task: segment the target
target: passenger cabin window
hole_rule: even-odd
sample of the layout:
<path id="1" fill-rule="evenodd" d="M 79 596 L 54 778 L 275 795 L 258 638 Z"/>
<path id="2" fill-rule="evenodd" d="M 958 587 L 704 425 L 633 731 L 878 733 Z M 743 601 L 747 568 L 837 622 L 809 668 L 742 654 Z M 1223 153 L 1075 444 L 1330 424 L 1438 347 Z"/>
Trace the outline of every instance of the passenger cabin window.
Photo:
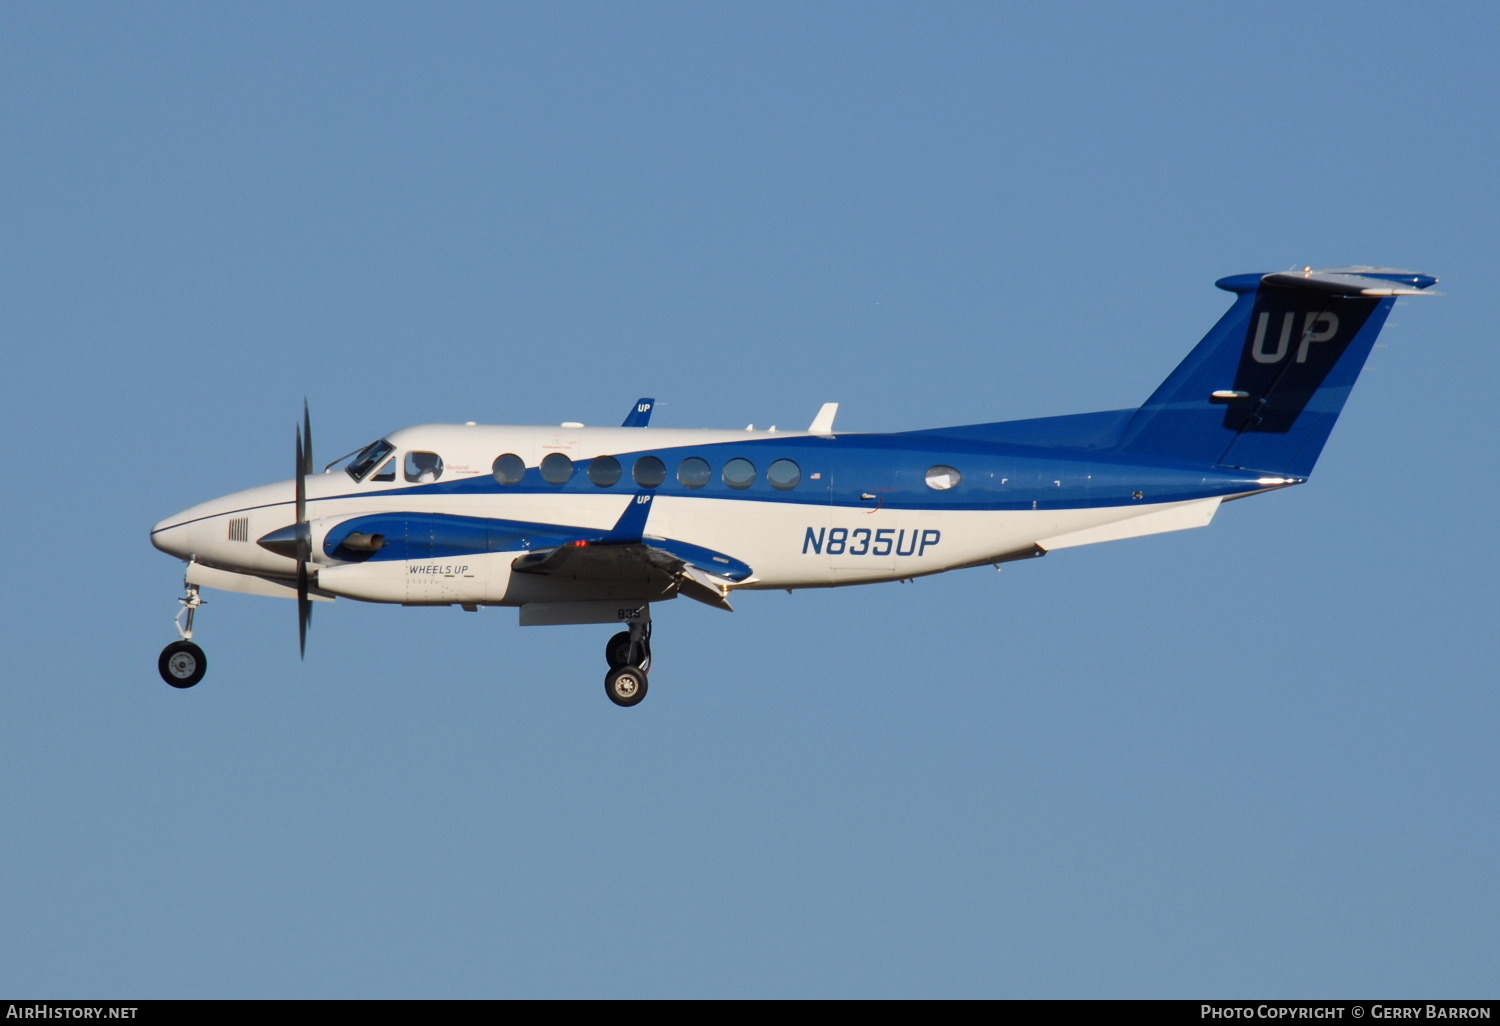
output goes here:
<path id="1" fill-rule="evenodd" d="M 589 479 L 593 484 L 601 488 L 614 486 L 620 479 L 623 470 L 617 458 L 609 455 L 601 455 L 591 460 L 587 471 Z"/>
<path id="2" fill-rule="evenodd" d="M 747 459 L 741 458 L 734 458 L 727 462 L 722 473 L 724 482 L 733 489 L 740 490 L 747 489 L 753 485 L 757 476 L 757 470 L 753 463 Z"/>
<path id="3" fill-rule="evenodd" d="M 496 458 L 492 467 L 493 476 L 497 483 L 504 485 L 516 485 L 523 479 L 525 472 L 525 463 L 519 456 L 511 453 L 506 453 Z"/>
<path id="4" fill-rule="evenodd" d="M 662 460 L 655 456 L 647 455 L 639 458 L 635 461 L 632 471 L 634 480 L 640 487 L 653 488 L 659 487 L 666 479 L 666 467 Z"/>
<path id="5" fill-rule="evenodd" d="M 801 470 L 797 463 L 788 459 L 778 459 L 769 466 L 767 473 L 767 478 L 776 489 L 785 491 L 795 488 L 801 480 Z"/>
<path id="6" fill-rule="evenodd" d="M 361 481 L 388 456 L 394 452 L 395 447 L 388 441 L 383 438 L 362 449 L 346 469 L 350 477 L 356 482 Z"/>
<path id="7" fill-rule="evenodd" d="M 677 473 L 679 481 L 686 487 L 692 489 L 700 489 L 707 485 L 711 478 L 711 467 L 707 461 L 698 457 L 688 457 L 680 463 Z"/>
<path id="8" fill-rule="evenodd" d="M 407 483 L 429 483 L 437 481 L 442 475 L 443 465 L 441 458 L 436 453 L 420 451 L 407 452 L 404 462 L 404 475 Z"/>
<path id="9" fill-rule="evenodd" d="M 542 478 L 549 484 L 558 485 L 565 484 L 572 476 L 574 472 L 574 466 L 572 460 L 567 456 L 559 452 L 550 452 L 540 462 L 540 470 Z"/>

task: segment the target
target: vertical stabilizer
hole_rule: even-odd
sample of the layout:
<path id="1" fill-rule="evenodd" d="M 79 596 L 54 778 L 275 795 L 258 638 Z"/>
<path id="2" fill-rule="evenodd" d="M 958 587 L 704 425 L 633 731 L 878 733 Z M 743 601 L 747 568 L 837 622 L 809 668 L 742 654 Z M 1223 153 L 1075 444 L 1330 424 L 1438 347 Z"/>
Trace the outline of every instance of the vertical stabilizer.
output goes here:
<path id="1" fill-rule="evenodd" d="M 1397 296 L 1419 294 L 1437 281 L 1431 276 L 1382 268 L 1352 267 L 1229 277 L 1215 284 L 1238 295 L 1232 307 L 1134 415 L 1123 433 L 1119 451 L 1216 466 L 1304 477 L 1310 473 Z"/>

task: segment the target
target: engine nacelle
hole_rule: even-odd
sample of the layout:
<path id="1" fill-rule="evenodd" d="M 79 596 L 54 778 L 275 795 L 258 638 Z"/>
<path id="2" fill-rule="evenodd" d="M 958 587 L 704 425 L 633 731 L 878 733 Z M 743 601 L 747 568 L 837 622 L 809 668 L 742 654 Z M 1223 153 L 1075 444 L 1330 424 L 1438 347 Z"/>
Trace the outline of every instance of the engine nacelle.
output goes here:
<path id="1" fill-rule="evenodd" d="M 510 564 L 519 552 L 477 554 L 425 560 L 376 560 L 325 567 L 318 572 L 317 584 L 320 589 L 336 595 L 367 601 L 409 604 L 481 604 L 503 600 L 510 573 Z"/>

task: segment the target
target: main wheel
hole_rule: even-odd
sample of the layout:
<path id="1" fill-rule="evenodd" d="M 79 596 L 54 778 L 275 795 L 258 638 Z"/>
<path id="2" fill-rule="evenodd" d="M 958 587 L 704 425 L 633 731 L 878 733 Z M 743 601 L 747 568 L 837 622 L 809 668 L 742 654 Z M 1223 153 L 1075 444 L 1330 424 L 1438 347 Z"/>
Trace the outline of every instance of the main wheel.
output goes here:
<path id="1" fill-rule="evenodd" d="M 607 664 L 612 670 L 632 664 L 631 637 L 629 631 L 622 631 L 611 637 L 607 643 L 605 653 Z M 642 670 L 649 670 L 651 663 L 649 636 L 642 644 L 644 653 L 637 664 Z"/>
<path id="2" fill-rule="evenodd" d="M 636 705 L 643 700 L 647 692 L 648 684 L 646 673 L 638 667 L 626 665 L 611 670 L 607 675 L 605 681 L 606 692 L 611 701 L 620 706 L 627 707 Z"/>
<path id="3" fill-rule="evenodd" d="M 162 679 L 171 686 L 182 689 L 193 687 L 202 680 L 206 672 L 206 656 L 200 647 L 190 641 L 178 641 L 166 646 L 159 657 L 158 668 Z"/>
<path id="4" fill-rule="evenodd" d="M 630 664 L 630 656 L 631 640 L 629 631 L 622 631 L 611 637 L 607 643 L 605 653 L 607 663 L 610 669 L 616 669 Z"/>

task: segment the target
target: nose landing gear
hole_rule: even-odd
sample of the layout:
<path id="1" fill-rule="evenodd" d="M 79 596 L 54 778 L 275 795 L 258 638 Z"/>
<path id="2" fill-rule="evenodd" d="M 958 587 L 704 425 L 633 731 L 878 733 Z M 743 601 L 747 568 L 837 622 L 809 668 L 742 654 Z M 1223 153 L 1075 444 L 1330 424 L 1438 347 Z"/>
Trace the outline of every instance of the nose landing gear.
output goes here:
<path id="1" fill-rule="evenodd" d="M 162 651 L 158 661 L 158 669 L 163 681 L 176 688 L 183 689 L 192 687 L 202 680 L 206 672 L 206 657 L 202 649 L 191 641 L 196 610 L 203 604 L 198 585 L 185 583 L 186 593 L 178 602 L 183 606 L 173 620 L 181 639 L 168 645 Z"/>
<path id="2" fill-rule="evenodd" d="M 651 624 L 647 622 L 631 622 L 629 630 L 614 635 L 606 645 L 606 657 L 610 670 L 605 679 L 606 694 L 612 702 L 623 707 L 634 706 L 644 699 L 648 689 L 647 671 L 651 662 L 650 644 Z"/>

